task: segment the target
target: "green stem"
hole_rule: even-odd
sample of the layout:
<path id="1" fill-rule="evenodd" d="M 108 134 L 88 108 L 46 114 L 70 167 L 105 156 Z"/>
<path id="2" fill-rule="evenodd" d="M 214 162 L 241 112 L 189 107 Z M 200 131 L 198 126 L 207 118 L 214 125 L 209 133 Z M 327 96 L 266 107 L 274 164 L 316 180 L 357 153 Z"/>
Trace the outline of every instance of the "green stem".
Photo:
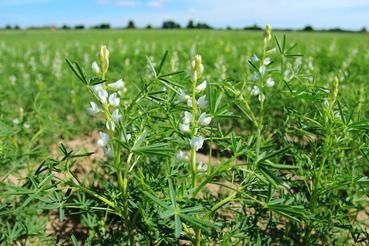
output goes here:
<path id="1" fill-rule="evenodd" d="M 192 186 L 194 189 L 197 185 L 196 174 L 197 174 L 196 159 L 196 152 L 194 148 L 192 148 L 191 151 L 191 164 L 192 180 Z"/>
<path id="2" fill-rule="evenodd" d="M 128 180 L 129 176 L 128 176 L 130 164 L 133 155 L 132 151 L 128 156 L 127 160 L 124 164 L 124 167 L 120 166 L 120 158 L 116 159 L 119 160 L 118 173 L 118 181 L 120 190 L 121 190 L 124 201 L 123 214 L 127 230 L 127 234 L 128 234 L 131 246 L 132 245 L 134 245 L 134 237 L 131 223 L 130 222 L 129 212 L 128 205 L 128 200 L 129 196 L 128 191 Z"/>
<path id="3" fill-rule="evenodd" d="M 192 114 L 191 125 L 191 138 L 195 137 L 196 133 L 197 126 L 196 123 L 197 105 L 196 96 L 196 90 L 197 82 L 196 80 L 192 80 L 192 109 L 191 116 Z M 195 188 L 197 184 L 196 175 L 197 177 L 196 157 L 196 151 L 192 146 L 191 151 L 191 163 L 192 183 L 192 187 Z"/>

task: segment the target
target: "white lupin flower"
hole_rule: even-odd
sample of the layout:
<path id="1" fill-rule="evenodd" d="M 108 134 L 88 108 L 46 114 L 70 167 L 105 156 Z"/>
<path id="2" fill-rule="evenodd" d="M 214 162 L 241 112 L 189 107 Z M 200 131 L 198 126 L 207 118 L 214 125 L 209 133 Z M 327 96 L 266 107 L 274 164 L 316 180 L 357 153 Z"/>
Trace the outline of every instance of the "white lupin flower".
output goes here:
<path id="1" fill-rule="evenodd" d="M 269 55 L 275 53 L 277 50 L 275 47 L 267 51 L 267 55 L 268 53 Z"/>
<path id="2" fill-rule="evenodd" d="M 266 68 L 263 64 L 259 69 L 260 74 L 264 75 L 266 72 Z"/>
<path id="3" fill-rule="evenodd" d="M 105 156 L 109 158 L 113 157 L 113 151 L 111 147 L 106 147 L 105 149 L 104 147 L 104 152 Z"/>
<path id="4" fill-rule="evenodd" d="M 201 96 L 198 100 L 197 103 L 201 110 L 202 109 L 206 109 L 208 105 L 208 102 L 206 98 L 206 95 Z"/>
<path id="5" fill-rule="evenodd" d="M 20 122 L 21 121 L 17 118 L 16 118 L 14 119 L 13 120 L 13 124 L 18 125 Z"/>
<path id="6" fill-rule="evenodd" d="M 103 89 L 102 84 L 98 84 L 96 85 L 95 85 L 91 88 L 95 95 L 96 94 L 97 95 L 99 91 Z"/>
<path id="7" fill-rule="evenodd" d="M 206 163 L 200 162 L 197 167 L 198 171 L 201 172 L 206 172 L 208 168 L 208 165 Z"/>
<path id="8" fill-rule="evenodd" d="M 122 134 L 121 141 L 124 143 L 128 142 L 131 138 L 132 137 L 131 134 Z"/>
<path id="9" fill-rule="evenodd" d="M 258 97 L 259 102 L 260 101 L 264 101 L 265 99 L 265 95 L 262 93 L 260 93 Z"/>
<path id="10" fill-rule="evenodd" d="M 187 101 L 187 105 L 188 107 L 192 107 L 192 98 L 190 97 Z"/>
<path id="11" fill-rule="evenodd" d="M 121 79 L 119 79 L 119 80 L 113 83 L 111 83 L 107 85 L 108 87 L 109 88 L 116 91 L 123 89 L 125 86 L 125 84 L 123 80 Z"/>
<path id="12" fill-rule="evenodd" d="M 120 99 L 117 95 L 117 93 L 112 93 L 109 97 L 109 103 L 111 106 L 115 106 L 115 107 L 119 106 L 120 100 Z"/>
<path id="13" fill-rule="evenodd" d="M 96 61 L 95 60 L 92 64 L 92 68 L 95 73 L 98 74 L 100 73 L 100 68 Z"/>
<path id="14" fill-rule="evenodd" d="M 264 60 L 264 65 L 269 65 L 271 62 L 270 57 L 266 57 Z"/>
<path id="15" fill-rule="evenodd" d="M 106 127 L 108 130 L 115 131 L 115 125 L 116 127 L 115 122 L 111 121 L 107 121 L 106 123 Z"/>
<path id="16" fill-rule="evenodd" d="M 256 55 L 255 53 L 251 58 L 250 57 L 251 62 L 257 62 L 261 60 L 256 56 Z"/>
<path id="17" fill-rule="evenodd" d="M 189 124 L 185 124 L 179 123 L 179 127 L 178 125 L 180 131 L 186 133 L 186 132 L 190 132 L 190 125 Z"/>
<path id="18" fill-rule="evenodd" d="M 94 102 L 91 101 L 90 103 L 90 107 L 87 108 L 87 112 L 92 115 L 96 115 L 99 111 L 98 105 Z"/>
<path id="19" fill-rule="evenodd" d="M 190 124 L 190 123 L 192 119 L 192 114 L 190 112 L 186 111 L 184 113 L 183 123 L 186 124 Z"/>
<path id="20" fill-rule="evenodd" d="M 103 132 L 99 132 L 99 136 L 100 136 L 99 140 L 97 142 L 98 145 L 102 147 L 107 146 L 109 141 L 109 135 L 107 133 Z"/>
<path id="21" fill-rule="evenodd" d="M 207 81 L 205 79 L 203 82 L 196 87 L 196 90 L 199 92 L 201 92 L 205 90 L 207 85 Z"/>
<path id="22" fill-rule="evenodd" d="M 266 81 L 266 86 L 270 88 L 274 86 L 275 85 L 275 81 L 271 78 L 268 78 Z"/>
<path id="23" fill-rule="evenodd" d="M 325 98 L 323 102 L 323 107 L 327 108 L 329 106 L 329 102 L 328 99 Z"/>
<path id="24" fill-rule="evenodd" d="M 199 116 L 198 123 L 198 124 L 202 126 L 206 126 L 210 124 L 211 120 L 211 117 L 206 117 L 206 113 L 204 112 Z"/>
<path id="25" fill-rule="evenodd" d="M 253 81 L 257 81 L 259 78 L 259 74 L 256 72 L 254 72 L 251 79 Z"/>
<path id="26" fill-rule="evenodd" d="M 23 126 L 25 129 L 29 129 L 30 128 L 30 124 L 27 122 L 26 121 L 23 125 Z"/>
<path id="27" fill-rule="evenodd" d="M 190 96 L 185 93 L 182 89 L 179 89 L 179 94 L 177 94 L 177 98 L 181 101 L 183 102 L 188 100 L 189 98 L 190 100 Z"/>
<path id="28" fill-rule="evenodd" d="M 196 137 L 193 137 L 190 141 L 190 146 L 197 151 L 202 148 L 204 141 L 204 139 L 200 136 Z"/>
<path id="29" fill-rule="evenodd" d="M 251 90 L 251 95 L 256 96 L 258 96 L 260 92 L 260 90 L 258 86 L 254 85 L 252 89 Z"/>
<path id="30" fill-rule="evenodd" d="M 101 87 L 102 88 L 97 91 L 97 95 L 101 103 L 105 104 L 107 103 L 108 93 L 106 90 Z"/>
<path id="31" fill-rule="evenodd" d="M 185 152 L 180 150 L 180 152 L 179 150 L 176 154 L 176 159 L 180 161 L 183 161 L 188 160 L 188 157 Z"/>
<path id="32" fill-rule="evenodd" d="M 122 119 L 122 115 L 120 114 L 119 109 L 115 109 L 111 115 L 114 122 L 118 122 Z"/>

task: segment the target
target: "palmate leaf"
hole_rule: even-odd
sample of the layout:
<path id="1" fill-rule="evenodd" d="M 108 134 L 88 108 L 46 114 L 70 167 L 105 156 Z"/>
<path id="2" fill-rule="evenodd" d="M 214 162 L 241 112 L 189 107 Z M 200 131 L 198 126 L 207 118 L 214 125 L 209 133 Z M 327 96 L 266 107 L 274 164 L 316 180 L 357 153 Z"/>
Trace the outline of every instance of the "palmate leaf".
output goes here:
<path id="1" fill-rule="evenodd" d="M 209 234 L 211 229 L 220 229 L 217 225 L 211 223 L 205 220 L 193 217 L 188 214 L 194 213 L 198 214 L 206 211 L 203 211 L 204 207 L 200 206 L 189 207 L 182 209 L 177 206 L 176 199 L 176 192 L 173 186 L 171 179 L 169 179 L 168 182 L 169 195 L 171 202 L 170 206 L 163 201 L 158 198 L 154 195 L 148 192 L 144 191 L 142 192 L 155 203 L 161 207 L 167 209 L 159 214 L 160 218 L 164 219 L 169 218 L 173 216 L 174 218 L 174 223 L 175 237 L 179 239 L 182 229 L 182 221 L 188 224 L 193 226 L 194 228 L 203 230 L 205 232 Z"/>
<path id="2" fill-rule="evenodd" d="M 90 84 L 89 83 L 82 69 L 77 62 L 73 62 L 71 61 L 67 58 L 65 58 L 65 60 L 72 71 L 77 77 L 80 81 L 86 85 Z"/>
<path id="3" fill-rule="evenodd" d="M 158 144 L 154 144 L 145 146 L 137 147 L 133 147 L 132 150 L 133 152 L 138 154 L 155 155 L 171 157 L 175 151 L 175 149 L 168 146 L 168 144 L 164 143 L 156 143 Z"/>
<path id="4" fill-rule="evenodd" d="M 286 204 L 284 199 L 276 199 L 268 202 L 266 205 L 267 208 L 274 212 L 297 222 L 301 221 L 301 219 L 305 219 L 307 216 L 305 213 L 305 209 L 303 206 L 299 205 L 290 205 Z"/>
<path id="5" fill-rule="evenodd" d="M 217 225 L 207 221 L 202 218 L 200 219 L 187 215 L 183 213 L 180 213 L 179 216 L 182 220 L 193 226 L 194 228 L 203 230 L 205 232 L 209 234 L 210 234 L 211 230 L 212 229 L 217 230 L 220 228 Z"/>

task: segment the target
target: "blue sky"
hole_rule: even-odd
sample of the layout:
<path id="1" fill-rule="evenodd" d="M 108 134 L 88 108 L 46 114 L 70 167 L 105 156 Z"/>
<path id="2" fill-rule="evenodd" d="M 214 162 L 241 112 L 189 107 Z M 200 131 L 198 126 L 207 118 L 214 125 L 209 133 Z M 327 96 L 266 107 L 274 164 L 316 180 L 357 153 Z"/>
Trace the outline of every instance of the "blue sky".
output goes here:
<path id="1" fill-rule="evenodd" d="M 0 26 L 17 24 L 23 27 L 35 25 L 58 25 L 66 24 L 71 25 L 82 24 L 89 26 L 105 22 L 111 23 L 115 27 L 125 26 L 129 19 L 133 19 L 137 26 L 145 26 L 149 24 L 160 26 L 163 20 L 172 19 L 177 21 L 183 25 L 187 24 L 189 19 L 204 22 L 216 27 L 224 27 L 228 26 L 241 27 L 254 24 L 263 25 L 269 23 L 275 27 L 302 27 L 308 24 L 321 28 L 339 27 L 351 29 L 358 29 L 365 26 L 369 27 L 369 0 L 186 0 L 65 0 L 0 0 Z"/>

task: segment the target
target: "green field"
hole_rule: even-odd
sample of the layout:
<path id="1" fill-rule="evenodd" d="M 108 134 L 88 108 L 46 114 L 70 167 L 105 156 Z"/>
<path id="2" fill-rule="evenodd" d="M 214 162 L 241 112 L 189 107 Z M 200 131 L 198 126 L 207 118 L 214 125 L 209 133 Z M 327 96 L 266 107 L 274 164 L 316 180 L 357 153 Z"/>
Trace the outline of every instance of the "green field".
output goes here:
<path id="1" fill-rule="evenodd" d="M 369 158 L 369 34 L 276 32 L 266 44 L 262 32 L 202 30 L 175 30 L 48 31 L 37 31 L 0 31 L 0 245 L 68 245 L 79 241 L 89 245 L 118 245 L 125 244 L 170 245 L 190 243 L 194 245 L 267 245 L 271 244 L 294 245 L 369 244 L 368 188 Z M 98 102 L 99 95 L 77 78 L 81 74 L 74 62 L 78 63 L 89 82 L 108 84 L 122 78 L 128 90 L 121 95 L 117 108 L 124 118 L 109 133 L 113 157 L 106 157 L 97 143 L 100 131 L 106 131 L 106 119 L 110 119 L 112 110 L 99 104 L 100 114 L 92 116 L 86 111 L 90 101 Z M 196 89 L 193 95 L 206 95 L 208 104 L 205 109 L 181 102 L 178 98 L 179 89 L 190 93 L 204 80 L 208 81 L 206 90 Z M 102 44 L 110 50 L 110 63 L 106 77 L 101 73 L 96 76 L 90 65 L 96 60 L 101 68 L 99 54 Z M 201 55 L 204 68 L 203 78 L 194 81 L 191 63 L 197 53 Z M 192 113 L 190 132 L 178 130 L 185 110 Z M 195 151 L 188 139 L 201 133 L 205 141 L 203 147 Z M 207 124 L 194 120 L 203 111 L 212 119 Z M 182 150 L 188 155 L 188 159 L 175 157 Z M 132 139 L 125 141 L 120 137 L 129 133 Z M 70 60 L 77 77 L 68 65 L 66 58 Z M 197 170 L 196 165 L 205 165 L 207 169 Z"/>

